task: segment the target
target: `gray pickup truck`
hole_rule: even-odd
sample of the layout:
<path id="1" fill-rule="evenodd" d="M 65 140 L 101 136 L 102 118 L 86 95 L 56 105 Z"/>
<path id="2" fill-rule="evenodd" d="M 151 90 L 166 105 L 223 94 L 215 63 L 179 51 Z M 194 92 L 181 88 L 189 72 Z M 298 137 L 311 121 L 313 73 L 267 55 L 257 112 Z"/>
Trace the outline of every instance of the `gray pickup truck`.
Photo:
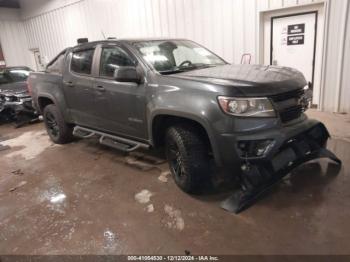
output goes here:
<path id="1" fill-rule="evenodd" d="M 189 40 L 175 39 L 132 39 L 128 40 L 112 40 L 84 43 L 63 51 L 49 64 L 44 72 L 31 73 L 28 81 L 36 110 L 42 114 L 50 138 L 56 143 L 63 144 L 71 141 L 74 136 L 85 137 L 98 136 L 101 143 L 124 151 L 132 151 L 138 148 L 164 148 L 176 184 L 185 192 L 193 193 L 199 190 L 210 178 L 212 172 L 210 166 L 211 162 L 234 175 L 242 186 L 233 196 L 223 202 L 222 207 L 231 211 L 238 212 L 249 206 L 263 193 L 289 173 L 292 169 L 309 160 L 322 157 L 328 157 L 340 163 L 336 157 L 325 148 L 330 134 L 322 123 L 309 119 L 304 113 L 308 106 L 305 90 L 307 84 L 302 74 L 295 69 L 273 66 L 251 65 L 231 65 L 205 48 Z"/>

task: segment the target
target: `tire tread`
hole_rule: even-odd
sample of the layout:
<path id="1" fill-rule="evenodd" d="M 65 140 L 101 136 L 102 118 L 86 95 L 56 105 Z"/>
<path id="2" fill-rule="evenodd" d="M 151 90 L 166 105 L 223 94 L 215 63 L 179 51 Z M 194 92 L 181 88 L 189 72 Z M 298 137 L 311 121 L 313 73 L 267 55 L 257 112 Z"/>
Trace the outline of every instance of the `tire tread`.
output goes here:
<path id="1" fill-rule="evenodd" d="M 189 125 L 175 125 L 177 126 L 170 127 L 167 132 L 167 139 L 172 136 L 175 141 L 178 145 L 180 152 L 182 155 L 182 159 L 186 172 L 189 174 L 187 182 L 183 185 L 178 183 L 175 177 L 175 181 L 182 190 L 188 193 L 197 193 L 207 181 L 210 177 L 210 171 L 208 149 L 206 145 L 196 129 Z"/>
<path id="2" fill-rule="evenodd" d="M 69 143 L 74 140 L 73 134 L 73 130 L 71 126 L 65 122 L 63 116 L 57 106 L 53 104 L 50 104 L 45 107 L 43 112 L 44 120 L 45 124 L 45 116 L 48 111 L 52 113 L 54 116 L 57 123 L 59 127 L 59 136 L 57 139 L 51 136 L 48 130 L 48 133 L 52 141 L 57 144 L 65 144 Z"/>

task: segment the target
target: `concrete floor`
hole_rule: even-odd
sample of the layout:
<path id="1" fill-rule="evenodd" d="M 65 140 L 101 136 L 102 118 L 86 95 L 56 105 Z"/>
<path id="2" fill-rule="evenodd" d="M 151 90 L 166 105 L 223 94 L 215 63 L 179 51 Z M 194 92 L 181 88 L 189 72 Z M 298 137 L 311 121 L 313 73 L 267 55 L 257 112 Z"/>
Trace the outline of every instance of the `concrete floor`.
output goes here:
<path id="1" fill-rule="evenodd" d="M 167 172 L 167 165 L 156 163 L 156 159 L 134 160 L 141 156 L 126 157 L 116 151 L 100 146 L 93 140 L 81 140 L 65 146 L 53 145 L 48 139 L 41 123 L 14 130 L 9 124 L 0 126 L 0 141 L 12 148 L 0 152 L 0 254 L 184 254 L 186 249 L 194 254 L 350 254 L 350 248 L 350 179 L 350 120 L 349 116 L 328 114 L 312 111 L 308 114 L 325 122 L 335 137 L 328 145 L 342 160 L 344 164 L 340 171 L 329 160 L 314 161 L 299 168 L 290 179 L 280 184 L 266 197 L 251 208 L 239 215 L 228 213 L 219 208 L 219 203 L 228 195 L 223 193 L 197 197 L 189 196 L 178 189 Z"/>

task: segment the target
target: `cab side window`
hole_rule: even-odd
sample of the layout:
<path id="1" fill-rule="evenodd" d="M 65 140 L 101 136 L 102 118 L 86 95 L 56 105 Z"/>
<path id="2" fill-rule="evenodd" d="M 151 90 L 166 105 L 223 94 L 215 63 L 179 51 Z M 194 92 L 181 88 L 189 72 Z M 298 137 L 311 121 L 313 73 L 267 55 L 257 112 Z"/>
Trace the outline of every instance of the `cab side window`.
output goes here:
<path id="1" fill-rule="evenodd" d="M 102 49 L 100 68 L 100 76 L 104 77 L 108 77 L 112 78 L 114 74 L 115 69 L 119 67 L 126 66 L 133 66 L 135 65 L 133 61 L 129 55 L 122 49 L 119 47 L 107 47 Z"/>
<path id="2" fill-rule="evenodd" d="M 94 53 L 94 49 L 87 49 L 89 50 L 85 50 L 74 52 L 73 53 L 71 61 L 71 71 L 72 71 L 79 74 L 84 74 L 89 75 L 91 74 L 93 58 Z"/>

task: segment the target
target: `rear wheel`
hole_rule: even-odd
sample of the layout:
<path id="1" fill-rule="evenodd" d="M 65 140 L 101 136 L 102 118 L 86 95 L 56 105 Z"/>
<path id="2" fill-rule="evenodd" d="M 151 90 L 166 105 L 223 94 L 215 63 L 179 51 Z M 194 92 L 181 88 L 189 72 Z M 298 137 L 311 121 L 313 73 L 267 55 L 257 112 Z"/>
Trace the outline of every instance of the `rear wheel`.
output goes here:
<path id="1" fill-rule="evenodd" d="M 182 190 L 188 193 L 198 193 L 210 180 L 210 161 L 208 147 L 202 137 L 200 136 L 199 132 L 189 125 L 177 125 L 168 129 L 166 135 L 166 153 L 170 169 L 176 183 Z"/>
<path id="2" fill-rule="evenodd" d="M 52 104 L 50 104 L 44 108 L 43 115 L 44 122 L 47 130 L 48 134 L 53 142 L 57 144 L 65 144 L 70 142 L 73 140 L 72 127 L 65 122 L 63 117 L 56 105 Z"/>

